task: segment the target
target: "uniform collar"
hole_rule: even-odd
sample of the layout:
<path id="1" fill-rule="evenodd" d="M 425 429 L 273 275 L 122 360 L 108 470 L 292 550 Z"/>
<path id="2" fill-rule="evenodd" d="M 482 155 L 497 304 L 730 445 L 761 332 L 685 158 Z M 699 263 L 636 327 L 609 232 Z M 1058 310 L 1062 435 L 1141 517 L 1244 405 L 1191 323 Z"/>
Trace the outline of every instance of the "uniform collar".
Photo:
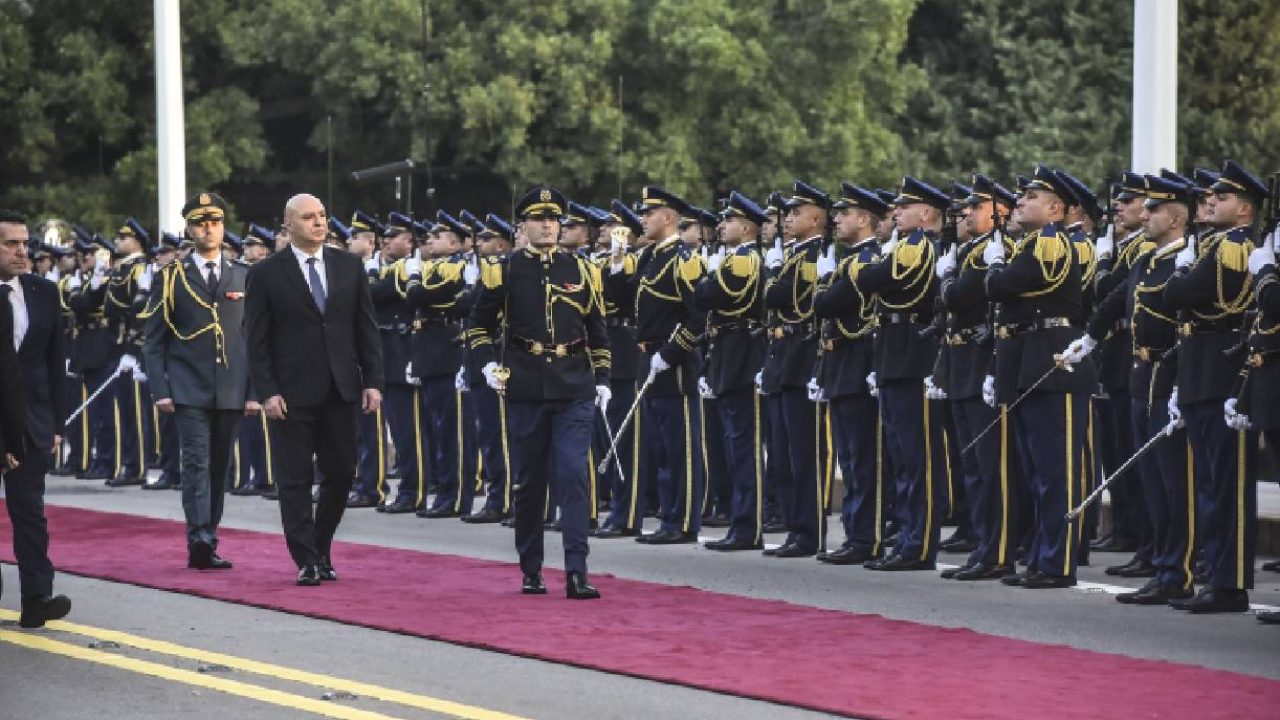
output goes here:
<path id="1" fill-rule="evenodd" d="M 655 252 L 664 251 L 671 248 L 671 246 L 680 242 L 680 236 L 678 232 L 661 241 L 655 248 Z"/>

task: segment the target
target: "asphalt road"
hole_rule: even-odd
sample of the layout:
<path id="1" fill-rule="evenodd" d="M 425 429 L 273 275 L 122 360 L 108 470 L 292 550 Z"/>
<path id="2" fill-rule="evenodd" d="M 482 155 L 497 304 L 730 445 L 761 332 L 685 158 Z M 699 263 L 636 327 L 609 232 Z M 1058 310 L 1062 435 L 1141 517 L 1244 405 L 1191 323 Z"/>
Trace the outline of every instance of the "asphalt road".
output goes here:
<path id="1" fill-rule="evenodd" d="M 75 631 L 19 632 L 12 622 L 16 605 L 16 568 L 1 566 L 8 592 L 0 606 L 0 676 L 0 717 L 178 718 L 201 712 L 236 718 L 349 717 L 415 717 L 550 718 L 715 717 L 787 719 L 820 715 L 765 703 L 188 596 L 63 575 L 56 586 L 74 599 Z M 1126 608 L 1113 600 L 1116 585 L 1141 583 L 1106 577 L 1101 568 L 1128 558 L 1095 553 L 1093 567 L 1080 569 L 1081 589 L 1030 592 L 990 584 L 942 581 L 932 573 L 876 573 L 857 568 L 825 566 L 810 559 L 777 560 L 750 553 L 723 555 L 692 546 L 648 547 L 623 539 L 592 543 L 591 569 L 624 577 L 888 617 L 1138 657 L 1157 658 L 1280 679 L 1280 629 L 1260 625 L 1249 615 L 1193 617 L 1165 608 Z M 429 520 L 359 510 L 348 512 L 338 539 L 513 562 L 510 531 L 498 526 L 469 526 L 452 519 Z M 48 503 L 181 520 L 178 493 L 112 490 L 82 481 L 52 479 Z M 259 498 L 229 497 L 224 525 L 278 533 L 278 508 Z M 1253 603 L 1280 607 L 1280 574 L 1261 573 Z M 110 631 L 127 633 L 140 639 L 102 646 Z M 548 537 L 548 565 L 558 565 L 558 539 Z M 226 662 L 208 662 L 207 652 L 226 654 Z M 337 690 L 356 697 L 320 698 Z"/>

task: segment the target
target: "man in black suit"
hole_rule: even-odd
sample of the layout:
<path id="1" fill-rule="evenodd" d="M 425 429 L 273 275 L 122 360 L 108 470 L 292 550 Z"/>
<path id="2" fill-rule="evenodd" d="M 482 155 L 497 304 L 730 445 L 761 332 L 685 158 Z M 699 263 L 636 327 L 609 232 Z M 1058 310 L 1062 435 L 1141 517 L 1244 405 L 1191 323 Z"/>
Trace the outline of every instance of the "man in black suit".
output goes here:
<path id="1" fill-rule="evenodd" d="M 223 510 L 225 479 L 242 414 L 257 414 L 259 403 L 248 399 L 249 372 L 243 328 L 248 266 L 238 260 L 225 260 L 223 254 L 225 202 L 214 193 L 200 193 L 185 204 L 182 210 L 195 249 L 185 260 L 165 266 L 152 281 L 145 311 L 144 363 L 157 410 L 175 415 L 181 444 L 182 503 L 187 523 L 188 567 L 196 569 L 228 569 L 232 564 L 217 554 L 217 529 Z"/>
<path id="2" fill-rule="evenodd" d="M 298 584 L 312 586 L 338 578 L 330 560 L 330 545 L 344 511 L 355 471 L 356 402 L 366 414 L 379 410 L 384 382 L 381 349 L 367 278 L 359 258 L 342 250 L 324 246 L 329 224 L 324 206 L 312 195 L 300 194 L 286 203 L 284 229 L 290 242 L 287 248 L 256 264 L 249 273 L 246 314 L 251 383 L 273 427 L 272 436 L 283 528 L 290 554 L 299 567 Z M 312 510 L 313 455 L 318 461 L 322 482 L 314 515 Z"/>
<path id="3" fill-rule="evenodd" d="M 21 627 L 34 628 L 67 615 L 72 605 L 68 597 L 52 594 L 54 570 L 47 553 L 49 540 L 43 502 L 46 475 L 61 440 L 61 428 L 65 411 L 63 332 L 59 292 L 55 283 L 32 274 L 27 252 L 29 235 L 24 216 L 0 210 L 0 342 L 7 356 L 9 348 L 16 349 L 16 371 L 0 360 L 0 374 L 9 380 L 0 383 L 5 428 L 0 459 L 7 508 L 13 529 L 22 600 Z M 8 387 L 16 377 L 21 388 Z"/>

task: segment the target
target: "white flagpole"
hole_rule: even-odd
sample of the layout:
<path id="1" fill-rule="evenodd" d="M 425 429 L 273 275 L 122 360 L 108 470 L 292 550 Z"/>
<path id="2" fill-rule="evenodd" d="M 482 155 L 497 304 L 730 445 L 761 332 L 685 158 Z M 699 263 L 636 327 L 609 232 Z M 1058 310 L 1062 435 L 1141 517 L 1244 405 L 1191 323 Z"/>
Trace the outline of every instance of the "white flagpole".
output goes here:
<path id="1" fill-rule="evenodd" d="M 184 106 L 182 82 L 182 62 L 179 0 L 154 0 L 156 104 L 158 181 L 158 214 L 160 230 L 179 234 L 183 229 L 181 210 L 186 194 Z"/>

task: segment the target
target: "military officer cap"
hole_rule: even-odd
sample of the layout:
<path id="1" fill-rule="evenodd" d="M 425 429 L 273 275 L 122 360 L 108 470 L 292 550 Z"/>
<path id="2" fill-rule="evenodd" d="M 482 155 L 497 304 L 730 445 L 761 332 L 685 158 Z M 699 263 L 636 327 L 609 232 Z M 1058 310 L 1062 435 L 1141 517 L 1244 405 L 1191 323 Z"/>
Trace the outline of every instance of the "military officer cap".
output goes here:
<path id="1" fill-rule="evenodd" d="M 1217 193 L 1233 193 L 1243 195 L 1255 203 L 1260 203 L 1268 194 L 1267 184 L 1233 160 L 1227 158 L 1224 162 L 1220 176 L 1210 189 Z"/>
<path id="2" fill-rule="evenodd" d="M 950 203 L 948 195 L 937 188 L 925 182 L 911 176 L 904 176 L 902 180 L 898 194 L 894 199 L 894 205 L 901 206 L 923 203 L 944 211 Z"/>
<path id="3" fill-rule="evenodd" d="M 894 201 L 898 194 L 892 190 L 883 188 L 878 188 L 874 190 L 875 193 L 885 205 L 887 209 L 886 212 L 893 207 Z"/>
<path id="4" fill-rule="evenodd" d="M 74 239 L 72 246 L 75 251 L 82 253 L 92 253 L 97 249 L 92 234 L 87 231 L 84 227 L 77 223 L 72 225 Z"/>
<path id="5" fill-rule="evenodd" d="M 643 186 L 637 210 L 640 215 L 653 210 L 665 207 L 669 207 L 676 211 L 678 215 L 683 216 L 689 215 L 691 206 L 688 202 L 676 195 L 658 186 Z"/>
<path id="6" fill-rule="evenodd" d="M 1080 202 L 1059 172 L 1044 165 L 1037 165 L 1024 190 L 1040 190 L 1050 192 L 1058 196 L 1067 205 L 1079 204 Z"/>
<path id="7" fill-rule="evenodd" d="M 769 194 L 763 207 L 765 212 L 768 216 L 776 219 L 779 215 L 781 209 L 785 203 L 785 199 L 781 192 L 774 191 Z"/>
<path id="8" fill-rule="evenodd" d="M 1166 168 L 1162 168 L 1159 174 L 1162 178 L 1175 181 L 1185 185 L 1195 185 L 1194 180 L 1175 171 Z"/>
<path id="9" fill-rule="evenodd" d="M 1137 198 L 1145 197 L 1147 191 L 1146 176 L 1128 171 L 1122 171 L 1120 179 L 1120 192 L 1115 195 L 1116 200 L 1126 200 Z"/>
<path id="10" fill-rule="evenodd" d="M 116 249 L 112 243 L 100 235 L 95 233 L 93 236 L 93 243 L 99 248 L 109 251 L 112 255 L 116 255 L 117 253 Z"/>
<path id="11" fill-rule="evenodd" d="M 125 220 L 123 225 L 117 230 L 116 237 L 131 237 L 136 239 L 144 248 L 150 245 L 151 239 L 149 234 L 135 218 L 130 217 Z"/>
<path id="12" fill-rule="evenodd" d="M 734 217 L 741 217 L 758 225 L 763 225 L 768 219 L 766 211 L 746 196 L 736 191 L 732 191 L 726 202 L 722 215 L 725 220 Z"/>
<path id="13" fill-rule="evenodd" d="M 561 220 L 563 226 L 587 225 L 596 224 L 596 219 L 590 208 L 570 200 L 567 204 L 568 208 Z"/>
<path id="14" fill-rule="evenodd" d="M 181 211 L 186 223 L 197 223 L 207 220 L 224 220 L 227 207 L 226 203 L 217 193 L 207 192 L 202 192 L 188 200 L 183 206 Z"/>
<path id="15" fill-rule="evenodd" d="M 228 230 L 224 232 L 224 243 L 232 249 L 238 254 L 242 253 L 244 248 L 244 242 L 240 236 Z"/>
<path id="16" fill-rule="evenodd" d="M 972 176 L 971 192 L 966 201 L 970 206 L 993 200 L 998 203 L 1011 207 L 1016 204 L 1016 197 L 1014 193 L 993 180 L 988 176 L 979 173 Z"/>
<path id="17" fill-rule="evenodd" d="M 1193 214 L 1197 200 L 1192 184 L 1156 175 L 1146 175 L 1146 199 L 1143 204 L 1149 210 L 1170 202 L 1180 202 L 1187 206 Z"/>
<path id="18" fill-rule="evenodd" d="M 597 226 L 613 222 L 611 213 L 607 210 L 592 206 L 587 208 L 589 212 L 593 217 L 593 221 Z"/>
<path id="19" fill-rule="evenodd" d="M 610 221 L 616 223 L 622 224 L 631 230 L 634 235 L 638 236 L 643 234 L 643 225 L 638 215 L 628 207 L 620 200 L 614 199 L 611 203 Z"/>
<path id="20" fill-rule="evenodd" d="M 827 194 L 809 184 L 796 179 L 793 184 L 793 193 L 785 202 L 784 206 L 789 209 L 808 204 L 827 210 L 831 209 L 831 199 Z"/>
<path id="21" fill-rule="evenodd" d="M 561 192 L 551 187 L 540 186 L 532 189 L 523 196 L 516 204 L 514 213 L 517 220 L 536 219 L 557 219 L 564 215 L 568 206 L 567 200 Z"/>
<path id="22" fill-rule="evenodd" d="M 340 239 L 344 244 L 350 241 L 352 233 L 351 228 L 343 223 L 335 217 L 329 216 L 329 223 L 330 231 Z"/>
<path id="23" fill-rule="evenodd" d="M 1058 171 L 1061 178 L 1071 191 L 1077 202 L 1084 210 L 1088 216 L 1096 221 L 1103 213 L 1096 194 L 1081 181 L 1072 175 L 1064 171 Z"/>
<path id="24" fill-rule="evenodd" d="M 391 237 L 403 233 L 414 233 L 415 223 L 413 219 L 399 212 L 390 212 L 382 233 L 383 237 Z"/>
<path id="25" fill-rule="evenodd" d="M 506 220 L 494 214 L 490 213 L 484 218 L 484 229 L 479 235 L 480 238 L 502 236 L 509 242 L 514 241 L 514 229 Z"/>
<path id="26" fill-rule="evenodd" d="M 66 247 L 47 243 L 43 243 L 42 246 L 44 248 L 53 256 L 60 259 L 67 256 L 71 253 L 70 249 Z"/>
<path id="27" fill-rule="evenodd" d="M 454 233 L 460 238 L 468 237 L 472 234 L 470 228 L 465 224 L 452 215 L 443 210 L 437 210 L 436 223 L 432 229 L 435 231 L 449 231 Z"/>
<path id="28" fill-rule="evenodd" d="M 700 207 L 690 205 L 688 215 L 682 217 L 679 228 L 683 229 L 689 225 L 694 224 L 700 224 L 712 228 L 716 227 L 719 222 L 718 216 L 710 211 Z"/>
<path id="29" fill-rule="evenodd" d="M 182 243 L 182 239 L 173 233 L 166 232 L 162 233 L 161 243 L 170 246 L 175 250 L 181 247 Z M 256 227 L 251 224 L 250 228 Z"/>
<path id="30" fill-rule="evenodd" d="M 950 200 L 948 207 L 948 211 L 957 213 L 967 206 L 968 197 L 972 194 L 972 187 L 957 181 L 952 181 L 951 185 Z"/>
<path id="31" fill-rule="evenodd" d="M 841 190 L 840 195 L 832 204 L 832 209 L 840 209 L 857 207 L 868 211 L 878 216 L 883 216 L 889 209 L 889 203 L 882 198 L 877 191 L 868 190 L 848 182 L 841 182 Z"/>
<path id="32" fill-rule="evenodd" d="M 463 209 L 458 216 L 459 220 L 466 226 L 470 235 L 477 235 L 484 230 L 484 225 L 481 220 L 467 209 Z"/>
<path id="33" fill-rule="evenodd" d="M 1193 172 L 1193 176 L 1197 192 L 1203 195 L 1211 194 L 1213 185 L 1217 182 L 1220 177 L 1220 173 L 1209 169 L 1201 168 L 1196 168 Z"/>
<path id="34" fill-rule="evenodd" d="M 417 221 L 410 218 L 410 226 L 409 231 L 414 242 L 425 242 L 426 238 L 437 231 L 437 227 L 429 221 Z"/>
<path id="35" fill-rule="evenodd" d="M 259 225 L 251 223 L 248 227 L 245 233 L 245 245 L 260 245 L 268 248 L 274 246 L 274 236 L 269 230 Z"/>
<path id="36" fill-rule="evenodd" d="M 373 232 L 378 235 L 383 235 L 384 231 L 383 227 L 375 218 L 360 210 L 354 211 L 349 227 L 353 234 L 361 232 Z"/>

